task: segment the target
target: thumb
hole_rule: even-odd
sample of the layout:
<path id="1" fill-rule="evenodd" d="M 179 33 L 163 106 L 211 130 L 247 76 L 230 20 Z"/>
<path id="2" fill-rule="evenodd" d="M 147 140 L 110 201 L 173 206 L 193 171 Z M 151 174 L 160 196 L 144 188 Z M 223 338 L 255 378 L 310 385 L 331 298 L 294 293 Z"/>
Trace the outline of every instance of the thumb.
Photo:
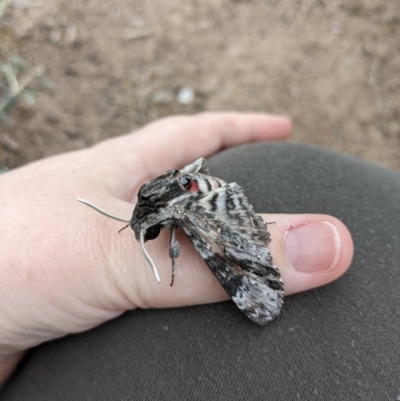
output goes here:
<path id="1" fill-rule="evenodd" d="M 345 272 L 350 265 L 353 253 L 353 246 L 350 233 L 342 222 L 332 216 L 307 214 L 297 215 L 262 215 L 265 221 L 275 223 L 267 225 L 272 239 L 268 247 L 273 259 L 273 263 L 280 271 L 286 295 L 308 290 L 328 283 L 336 279 Z M 171 262 L 168 256 L 169 242 L 169 233 L 165 230 L 158 239 L 145 244 L 160 273 L 161 279 L 161 286 L 157 281 L 143 255 L 140 262 L 140 254 L 136 258 L 136 290 L 132 292 L 132 281 L 126 289 L 134 298 L 134 304 L 140 307 L 172 307 L 216 302 L 229 299 L 219 282 L 182 232 L 178 232 L 177 238 L 181 249 L 180 256 L 177 260 L 177 269 L 173 287 L 170 286 L 171 278 Z M 140 252 L 138 245 L 132 245 L 136 247 L 135 252 Z M 126 250 L 132 252 L 131 243 Z M 126 278 L 120 277 L 127 284 Z"/>

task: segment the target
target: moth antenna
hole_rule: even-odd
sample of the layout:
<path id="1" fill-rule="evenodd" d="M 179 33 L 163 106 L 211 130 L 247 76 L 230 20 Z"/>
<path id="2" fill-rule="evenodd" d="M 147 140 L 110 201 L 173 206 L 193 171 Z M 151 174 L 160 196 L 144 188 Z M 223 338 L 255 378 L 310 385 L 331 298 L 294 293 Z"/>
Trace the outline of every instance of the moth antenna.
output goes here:
<path id="1" fill-rule="evenodd" d="M 110 218 L 127 223 L 131 223 L 130 222 L 130 220 L 127 220 L 119 218 L 108 213 L 91 203 L 85 200 L 78 198 L 74 198 L 78 201 L 92 208 L 98 212 Z M 129 226 L 130 225 L 128 224 L 128 226 L 124 227 L 125 228 Z"/>
<path id="2" fill-rule="evenodd" d="M 147 231 L 141 231 L 140 234 L 140 244 L 144 254 L 146 258 L 149 263 L 152 270 L 159 284 L 161 283 L 160 279 L 159 274 L 155 265 L 145 248 L 144 244 L 144 240 L 146 232 Z"/>

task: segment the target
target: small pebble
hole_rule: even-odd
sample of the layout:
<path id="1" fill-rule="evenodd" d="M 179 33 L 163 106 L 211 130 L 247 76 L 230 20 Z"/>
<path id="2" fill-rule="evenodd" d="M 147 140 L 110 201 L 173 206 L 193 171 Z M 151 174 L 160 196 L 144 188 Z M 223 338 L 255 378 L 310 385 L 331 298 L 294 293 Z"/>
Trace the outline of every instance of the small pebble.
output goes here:
<path id="1" fill-rule="evenodd" d="M 180 104 L 184 105 L 188 105 L 194 102 L 195 94 L 192 88 L 190 87 L 182 87 L 179 91 L 177 95 L 177 100 Z"/>

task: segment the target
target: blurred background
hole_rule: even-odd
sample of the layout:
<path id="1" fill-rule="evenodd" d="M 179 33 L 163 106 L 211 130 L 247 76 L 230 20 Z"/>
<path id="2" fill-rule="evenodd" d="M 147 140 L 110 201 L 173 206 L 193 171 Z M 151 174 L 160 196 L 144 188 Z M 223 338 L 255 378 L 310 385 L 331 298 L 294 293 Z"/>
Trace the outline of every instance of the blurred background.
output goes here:
<path id="1" fill-rule="evenodd" d="M 293 140 L 324 146 L 400 170 L 400 2 L 396 0 L 159 0 L 148 1 L 138 0 L 0 0 L 0 167 L 3 171 L 52 154 L 89 146 L 105 138 L 130 132 L 153 120 L 173 114 L 218 110 L 258 111 L 290 115 L 294 123 Z"/>

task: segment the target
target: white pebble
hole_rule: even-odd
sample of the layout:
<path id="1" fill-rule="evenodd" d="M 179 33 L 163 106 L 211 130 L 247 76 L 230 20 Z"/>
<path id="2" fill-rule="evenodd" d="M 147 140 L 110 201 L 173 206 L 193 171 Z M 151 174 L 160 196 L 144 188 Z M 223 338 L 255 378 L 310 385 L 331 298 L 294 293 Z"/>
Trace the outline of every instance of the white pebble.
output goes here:
<path id="1" fill-rule="evenodd" d="M 192 88 L 188 87 L 184 87 L 180 89 L 177 95 L 177 100 L 180 104 L 185 105 L 187 105 L 193 103 L 195 96 L 195 94 Z"/>

